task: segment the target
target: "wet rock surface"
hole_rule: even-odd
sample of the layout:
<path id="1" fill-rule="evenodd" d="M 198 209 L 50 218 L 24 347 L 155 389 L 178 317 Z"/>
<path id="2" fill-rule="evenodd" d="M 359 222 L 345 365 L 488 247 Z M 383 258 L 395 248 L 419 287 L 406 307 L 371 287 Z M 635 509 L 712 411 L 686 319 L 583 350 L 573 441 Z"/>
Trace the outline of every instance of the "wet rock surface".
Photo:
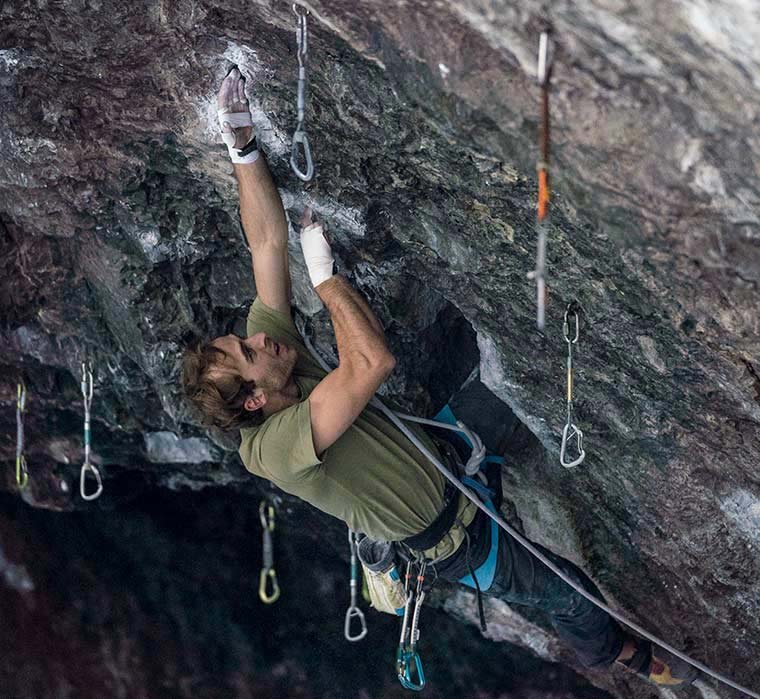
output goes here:
<path id="1" fill-rule="evenodd" d="M 54 626 L 61 599 L 80 611 L 58 633 L 71 647 L 94 648 L 120 637 L 139 656 L 150 657 L 144 635 L 132 627 L 128 603 L 94 642 L 82 617 L 110 604 L 108 593 L 126 575 L 118 560 L 103 562 L 101 546 L 151 551 L 140 498 L 186 502 L 212 488 L 252 507 L 265 486 L 247 474 L 237 458 L 235 435 L 206 433 L 193 424 L 178 394 L 179 353 L 193 334 L 243 333 L 246 309 L 255 291 L 239 230 L 235 183 L 215 122 L 215 91 L 233 62 L 246 74 L 255 124 L 292 221 L 308 203 L 327 221 L 341 267 L 376 309 L 400 363 L 384 391 L 407 408 L 432 415 L 474 369 L 522 422 L 510 447 L 504 483 L 511 510 L 529 536 L 581 564 L 616 605 L 651 630 L 747 685 L 758 675 L 760 509 L 759 192 L 760 17 L 751 3 L 579 1 L 551 7 L 557 42 L 553 87 L 553 211 L 548 251 L 549 301 L 546 335 L 535 331 L 533 288 L 524 276 L 534 265 L 538 94 L 533 75 L 541 6 L 507 1 L 311 3 L 307 130 L 317 159 L 317 178 L 305 189 L 289 171 L 290 134 L 295 124 L 295 20 L 288 3 L 191 1 L 123 4 L 82 0 L 0 4 L 0 274 L 3 458 L 2 531 L 4 606 L 18 623 L 3 625 L 0 644 L 17 646 L 21 627 L 30 647 Z M 255 690 L 232 680 L 254 668 L 270 677 L 303 675 L 300 688 L 322 697 L 305 640 L 296 666 L 278 665 L 249 629 L 241 634 L 220 623 L 210 634 L 218 645 L 233 644 L 224 691 L 242 696 Z M 559 438 L 565 417 L 563 310 L 572 299 L 582 307 L 581 339 L 576 352 L 576 415 L 589 453 L 583 467 L 567 472 L 558 465 Z M 152 696 L 160 675 L 179 697 L 214 681 L 183 660 L 163 676 L 119 660 L 107 692 Z M 88 506 L 76 494 L 83 455 L 80 362 L 94 362 L 93 459 L 105 476 L 105 495 Z M 495 609 L 503 640 L 524 638 L 526 674 L 544 674 L 529 659 L 573 661 L 546 643 L 540 621 Z M 329 320 L 311 292 L 294 235 L 290 234 L 295 302 L 327 352 L 331 346 Z M 15 395 L 20 376 L 29 388 L 26 423 L 30 483 L 21 506 L 14 500 Z M 176 522 L 167 521 L 153 570 L 190 565 L 192 542 L 180 547 Z M 201 574 L 151 632 L 171 638 L 184 608 L 203 605 Z M 611 696 L 652 697 L 654 690 L 615 674 L 586 673 L 590 681 Z M 52 573 L 61 549 L 101 595 L 99 604 Z M 470 596 L 448 589 L 438 603 L 456 618 L 472 624 Z M 61 653 L 38 653 L 36 679 L 66 677 Z M 239 595 L 256 595 L 233 554 L 213 574 L 234 576 Z M 83 526 L 110 533 L 90 546 L 65 548 L 56 537 L 78 537 Z M 295 522 L 312 521 L 343 539 L 342 529 L 292 502 Z M 206 510 L 172 510 L 185 523 L 205 515 L 221 527 L 219 503 Z M 563 696 L 545 684 L 518 696 Z M 306 608 L 293 611 L 293 629 L 311 623 Z M 200 637 L 181 642 L 187 653 L 202 653 Z M 150 600 L 150 580 L 142 579 L 133 594 Z M 335 663 L 322 656 L 317 673 L 328 676 Z M 495 658 L 512 657 L 501 645 L 491 644 Z"/>

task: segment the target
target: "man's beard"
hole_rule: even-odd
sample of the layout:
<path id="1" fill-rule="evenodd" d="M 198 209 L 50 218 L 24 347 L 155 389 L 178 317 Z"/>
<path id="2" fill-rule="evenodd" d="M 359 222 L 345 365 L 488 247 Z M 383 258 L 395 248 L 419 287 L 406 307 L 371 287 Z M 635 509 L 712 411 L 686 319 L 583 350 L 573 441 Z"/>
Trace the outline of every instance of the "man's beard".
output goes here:
<path id="1" fill-rule="evenodd" d="M 292 381 L 294 368 L 297 360 L 297 355 L 291 359 L 283 360 L 277 364 L 276 368 L 265 381 L 257 383 L 259 387 L 265 390 L 276 392 L 282 391 Z"/>

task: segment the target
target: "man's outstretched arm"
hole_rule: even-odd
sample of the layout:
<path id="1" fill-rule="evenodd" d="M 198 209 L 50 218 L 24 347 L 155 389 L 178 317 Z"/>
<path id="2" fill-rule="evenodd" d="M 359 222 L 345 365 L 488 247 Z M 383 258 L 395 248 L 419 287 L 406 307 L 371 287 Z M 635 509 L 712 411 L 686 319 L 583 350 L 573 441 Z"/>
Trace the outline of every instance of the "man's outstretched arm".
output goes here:
<path id="1" fill-rule="evenodd" d="M 253 272 L 258 296 L 264 304 L 281 312 L 290 314 L 290 282 L 288 262 L 288 229 L 282 202 L 262 154 L 253 164 L 234 164 L 239 189 L 241 222 L 251 251 Z"/>
<path id="2" fill-rule="evenodd" d="M 240 199 L 240 212 L 243 228 L 252 256 L 252 265 L 258 296 L 267 306 L 289 314 L 290 284 L 287 247 L 288 229 L 282 202 L 263 156 L 259 154 L 255 162 L 233 164 L 238 184 Z M 245 79 L 235 67 L 224 79 L 218 95 L 218 107 L 223 133 L 234 133 L 234 149 L 243 149 L 248 143 L 252 135 L 249 103 L 245 95 Z M 235 127 L 243 122 L 248 125 Z M 230 141 L 227 148 L 233 147 Z"/>

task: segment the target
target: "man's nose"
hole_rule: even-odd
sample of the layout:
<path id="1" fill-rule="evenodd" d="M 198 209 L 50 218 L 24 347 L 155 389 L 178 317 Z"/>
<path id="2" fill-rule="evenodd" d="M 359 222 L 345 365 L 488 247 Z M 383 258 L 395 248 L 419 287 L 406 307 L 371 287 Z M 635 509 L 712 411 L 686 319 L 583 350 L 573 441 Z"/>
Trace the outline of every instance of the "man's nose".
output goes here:
<path id="1" fill-rule="evenodd" d="M 255 347 L 260 348 L 264 348 L 266 345 L 267 337 L 265 333 L 261 332 L 254 335 L 252 339 L 254 340 Z"/>

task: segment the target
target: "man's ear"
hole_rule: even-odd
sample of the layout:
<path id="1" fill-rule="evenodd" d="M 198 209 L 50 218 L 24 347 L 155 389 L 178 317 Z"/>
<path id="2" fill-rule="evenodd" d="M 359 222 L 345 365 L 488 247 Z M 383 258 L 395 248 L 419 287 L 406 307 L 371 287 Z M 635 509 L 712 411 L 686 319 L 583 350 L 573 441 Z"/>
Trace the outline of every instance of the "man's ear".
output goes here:
<path id="1" fill-rule="evenodd" d="M 253 412 L 263 407 L 267 403 L 267 398 L 264 392 L 260 388 L 256 388 L 250 396 L 245 400 L 244 405 L 245 410 Z"/>

